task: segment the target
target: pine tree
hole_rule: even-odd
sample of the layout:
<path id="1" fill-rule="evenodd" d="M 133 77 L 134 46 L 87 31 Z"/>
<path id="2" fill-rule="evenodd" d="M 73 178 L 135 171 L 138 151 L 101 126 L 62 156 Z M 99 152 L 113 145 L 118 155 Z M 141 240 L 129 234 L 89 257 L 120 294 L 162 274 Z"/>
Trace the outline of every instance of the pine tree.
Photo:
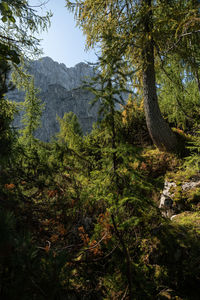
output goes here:
<path id="1" fill-rule="evenodd" d="M 198 84 L 195 72 L 191 71 L 191 67 L 187 66 L 185 62 L 180 60 L 176 55 L 168 61 L 166 59 L 162 66 L 158 66 L 157 74 L 158 92 L 159 103 L 162 113 L 173 126 L 183 130 L 187 132 L 191 132 L 198 124 L 200 109 L 200 104 L 199 100 L 200 98 Z"/>
<path id="2" fill-rule="evenodd" d="M 37 55 L 41 51 L 38 49 L 39 39 L 34 36 L 40 30 L 44 30 L 48 28 L 51 14 L 47 12 L 46 16 L 41 16 L 37 15 L 35 8 L 30 6 L 29 1 L 17 0 L 15 1 L 12 0 L 8 1 L 0 1 L 0 8 L 1 23 L 0 32 L 0 104 L 1 108 L 0 127 L 0 138 L 2 151 L 9 153 L 10 146 L 8 140 L 13 139 L 14 133 L 10 126 L 13 119 L 13 114 L 16 109 L 8 101 L 4 99 L 4 94 L 13 86 L 9 82 L 9 77 L 10 69 L 12 65 L 16 66 L 20 63 L 20 59 L 22 56 L 29 57 L 32 55 Z"/>
<path id="3" fill-rule="evenodd" d="M 28 80 L 24 88 L 26 92 L 26 94 L 24 102 L 23 101 L 24 114 L 21 121 L 24 126 L 24 128 L 21 132 L 23 141 L 27 144 L 32 144 L 34 140 L 34 136 L 35 132 L 39 127 L 41 125 L 41 121 L 42 111 L 44 108 L 44 104 L 42 104 L 42 102 L 38 97 L 39 90 L 35 88 L 34 83 L 34 79 L 33 77 L 29 79 Z"/>
<path id="4" fill-rule="evenodd" d="M 20 55 L 23 54 L 27 57 L 31 55 L 36 54 L 36 55 L 41 52 L 38 47 L 39 43 L 39 39 L 34 35 L 41 30 L 46 30 L 49 26 L 51 14 L 48 12 L 43 16 L 38 15 L 36 11 L 34 6 L 31 6 L 30 1 L 18 0 L 10 0 L 8 1 L 1 1 L 0 6 L 0 11 L 2 24 L 0 30 L 0 58 L 6 61 L 10 61 L 14 63 L 19 64 L 20 60 Z"/>
<path id="5" fill-rule="evenodd" d="M 14 131 L 11 126 L 14 116 L 15 111 L 16 113 L 16 108 L 14 104 L 5 99 L 5 95 L 9 90 L 13 89 L 13 85 L 10 83 L 8 83 L 8 78 L 10 71 L 10 67 L 9 63 L 1 59 L 0 60 L 0 162 L 3 163 L 3 161 L 9 159 L 10 156 L 11 158 L 11 153 L 13 145 L 15 139 L 15 135 Z"/>
<path id="6" fill-rule="evenodd" d="M 60 131 L 57 135 L 57 137 L 58 141 L 67 145 L 67 147 L 68 147 L 75 150 L 75 149 L 79 148 L 81 140 L 81 138 L 83 134 L 77 117 L 73 112 L 69 112 L 64 114 L 63 118 L 57 117 L 58 120 L 60 125 Z"/>
<path id="7" fill-rule="evenodd" d="M 118 153 L 117 144 L 117 117 L 119 113 L 119 107 L 123 105 L 129 93 L 133 92 L 127 85 L 128 78 L 130 77 L 130 74 L 128 66 L 127 61 L 122 59 L 118 54 L 119 50 L 117 46 L 115 38 L 112 36 L 112 32 L 109 30 L 104 32 L 102 37 L 103 43 L 101 56 L 98 57 L 98 61 L 96 65 L 96 76 L 94 76 L 92 80 L 87 87 L 95 96 L 93 103 L 94 104 L 97 102 L 99 106 L 99 118 L 102 128 L 106 128 L 110 141 L 108 153 L 111 152 L 111 157 L 113 173 L 114 183 L 120 193 L 120 189 L 118 180 L 117 169 L 117 151 Z M 112 51 L 109 49 L 112 48 Z"/>
<path id="8" fill-rule="evenodd" d="M 199 5 L 197 1 L 153 1 L 149 0 L 133 1 L 116 1 L 112 0 L 106 1 L 103 5 L 96 1 L 84 0 L 86 1 L 78 1 L 74 4 L 67 0 L 68 9 L 75 10 L 78 25 L 82 28 L 84 33 L 87 37 L 87 46 L 92 47 L 96 45 L 103 47 L 102 37 L 104 32 L 110 30 L 115 38 L 118 49 L 120 49 L 120 54 L 122 58 L 124 57 L 128 58 L 130 65 L 136 73 L 136 76 L 140 75 L 143 88 L 144 104 L 147 126 L 153 141 L 160 149 L 166 149 L 172 151 L 176 150 L 178 141 L 161 114 L 158 102 L 156 84 L 155 59 L 157 60 L 161 57 L 165 57 L 176 51 L 182 58 L 181 49 L 190 42 L 190 38 L 195 34 L 194 32 L 198 26 L 198 22 L 193 15 L 198 16 L 198 12 Z M 193 30 L 189 35 L 189 30 Z M 111 46 L 111 54 L 113 49 Z"/>

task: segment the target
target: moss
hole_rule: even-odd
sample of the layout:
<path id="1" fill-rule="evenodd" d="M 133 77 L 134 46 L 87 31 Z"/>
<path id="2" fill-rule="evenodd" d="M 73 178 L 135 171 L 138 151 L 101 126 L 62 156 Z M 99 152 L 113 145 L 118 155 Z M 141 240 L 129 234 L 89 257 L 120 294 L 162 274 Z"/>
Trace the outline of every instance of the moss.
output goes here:
<path id="1" fill-rule="evenodd" d="M 173 201 L 178 202 L 183 202 L 185 200 L 184 193 L 185 192 L 183 192 L 181 187 L 177 187 L 174 194 Z"/>
<path id="2" fill-rule="evenodd" d="M 163 176 L 168 172 L 176 170 L 181 166 L 182 162 L 175 154 L 162 151 L 156 148 L 152 149 L 153 148 L 145 148 L 141 154 L 142 162 L 140 166 L 140 171 L 142 171 L 145 175 L 150 176 L 153 178 L 159 178 L 157 177 Z"/>
<path id="3" fill-rule="evenodd" d="M 200 234 L 200 212 L 188 212 L 188 211 L 177 215 L 177 216 L 173 218 L 173 223 L 175 223 L 182 226 L 186 227 L 188 231 L 194 231 Z"/>
<path id="4" fill-rule="evenodd" d="M 176 136 L 178 141 L 178 145 L 176 150 L 177 154 L 181 157 L 185 157 L 185 156 L 189 155 L 190 152 L 187 146 L 188 143 L 193 141 L 193 137 L 191 135 L 187 134 L 183 131 L 177 128 L 172 128 L 172 129 Z"/>
<path id="5" fill-rule="evenodd" d="M 199 230 L 200 226 L 200 214 L 183 213 L 174 218 L 172 222 L 167 222 L 160 227 L 160 230 L 156 232 L 157 242 L 157 246 L 150 256 L 150 262 L 154 267 L 155 270 L 154 277 L 160 290 L 156 299 L 179 299 L 190 300 L 199 299 L 200 288 L 199 285 L 199 277 L 200 271 L 199 264 L 200 254 L 199 250 L 200 244 L 200 234 Z"/>
<path id="6" fill-rule="evenodd" d="M 183 182 L 187 181 L 192 180 L 197 177 L 199 177 L 196 171 L 192 169 L 186 168 L 184 168 L 184 160 L 181 160 L 180 166 L 179 170 L 178 168 L 170 172 L 167 172 L 166 177 L 167 180 L 171 182 L 176 182 L 177 185 L 181 185 Z"/>
<path id="7" fill-rule="evenodd" d="M 197 187 L 197 188 L 190 190 L 187 200 L 188 202 L 192 203 L 196 203 L 200 202 L 200 187 Z"/>
<path id="8" fill-rule="evenodd" d="M 174 203 L 175 207 L 179 206 L 179 207 L 178 211 L 189 210 L 199 210 L 200 202 L 200 189 L 199 185 L 183 190 L 183 188 L 182 187 L 184 183 L 189 182 L 196 182 L 200 181 L 200 174 L 193 170 L 188 168 L 181 167 L 180 169 L 176 169 L 175 172 L 168 172 L 165 177 L 165 181 L 166 180 L 170 182 L 173 182 L 177 185 L 171 187 L 170 190 Z"/>

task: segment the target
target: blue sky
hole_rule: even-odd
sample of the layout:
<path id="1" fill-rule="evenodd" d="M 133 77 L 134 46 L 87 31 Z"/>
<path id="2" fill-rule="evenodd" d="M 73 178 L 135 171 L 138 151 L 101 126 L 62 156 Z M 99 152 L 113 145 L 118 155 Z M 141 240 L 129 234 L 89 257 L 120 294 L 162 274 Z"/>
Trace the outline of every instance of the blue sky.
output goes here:
<path id="1" fill-rule="evenodd" d="M 71 67 L 80 62 L 94 62 L 96 57 L 94 51 L 85 52 L 85 38 L 82 33 L 80 29 L 76 27 L 76 22 L 75 22 L 73 14 L 69 12 L 65 6 L 65 0 L 50 0 L 45 6 L 46 9 L 51 10 L 54 15 L 51 20 L 51 26 L 47 32 L 42 33 L 41 37 L 43 40 L 41 43 L 41 47 L 43 48 L 44 56 L 48 56 L 57 62 L 64 63 L 67 67 Z M 34 4 L 42 2 L 37 0 L 32 0 L 31 3 Z M 38 13 L 41 13 L 40 9 Z"/>

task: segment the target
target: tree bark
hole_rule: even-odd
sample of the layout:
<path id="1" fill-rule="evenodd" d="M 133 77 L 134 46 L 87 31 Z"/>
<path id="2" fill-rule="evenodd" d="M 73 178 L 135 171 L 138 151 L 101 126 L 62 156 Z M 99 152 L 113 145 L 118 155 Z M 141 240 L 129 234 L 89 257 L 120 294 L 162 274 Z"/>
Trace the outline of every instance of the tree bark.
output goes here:
<path id="1" fill-rule="evenodd" d="M 148 9 L 146 14 L 144 17 L 144 36 L 148 36 L 145 43 L 143 50 L 143 70 L 142 68 L 143 79 L 144 106 L 147 127 L 150 135 L 154 144 L 161 150 L 176 151 L 178 143 L 177 138 L 167 123 L 162 116 L 158 103 L 158 100 L 156 88 L 155 70 L 154 61 L 154 51 L 153 40 L 151 36 L 152 26 L 152 13 L 151 9 Z M 143 3 L 149 7 L 147 8 L 151 8 L 151 0 L 143 0 Z"/>

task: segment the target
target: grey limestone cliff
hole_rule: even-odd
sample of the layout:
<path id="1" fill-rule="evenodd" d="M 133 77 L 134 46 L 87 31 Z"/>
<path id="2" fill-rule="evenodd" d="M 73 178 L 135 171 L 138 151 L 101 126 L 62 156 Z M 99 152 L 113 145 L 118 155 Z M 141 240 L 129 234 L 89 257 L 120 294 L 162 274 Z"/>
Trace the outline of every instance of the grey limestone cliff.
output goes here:
<path id="1" fill-rule="evenodd" d="M 70 111 L 74 112 L 77 116 L 84 133 L 89 132 L 92 128 L 92 124 L 97 121 L 98 111 L 98 105 L 91 107 L 91 102 L 94 97 L 92 93 L 82 88 L 83 82 L 89 80 L 94 74 L 93 68 L 84 63 L 80 63 L 71 68 L 67 68 L 64 64 L 57 63 L 47 56 L 39 60 L 31 62 L 29 66 L 29 73 L 34 75 L 35 85 L 40 91 L 39 96 L 45 106 L 42 117 L 42 125 L 41 129 L 38 129 L 35 136 L 44 141 L 49 141 L 54 134 L 59 131 L 59 125 L 56 116 L 63 117 L 64 113 Z M 7 95 L 9 99 L 19 102 L 19 101 L 23 101 L 24 94 L 18 90 L 14 90 Z M 20 127 L 19 117 L 17 117 L 15 121 L 15 126 Z"/>

